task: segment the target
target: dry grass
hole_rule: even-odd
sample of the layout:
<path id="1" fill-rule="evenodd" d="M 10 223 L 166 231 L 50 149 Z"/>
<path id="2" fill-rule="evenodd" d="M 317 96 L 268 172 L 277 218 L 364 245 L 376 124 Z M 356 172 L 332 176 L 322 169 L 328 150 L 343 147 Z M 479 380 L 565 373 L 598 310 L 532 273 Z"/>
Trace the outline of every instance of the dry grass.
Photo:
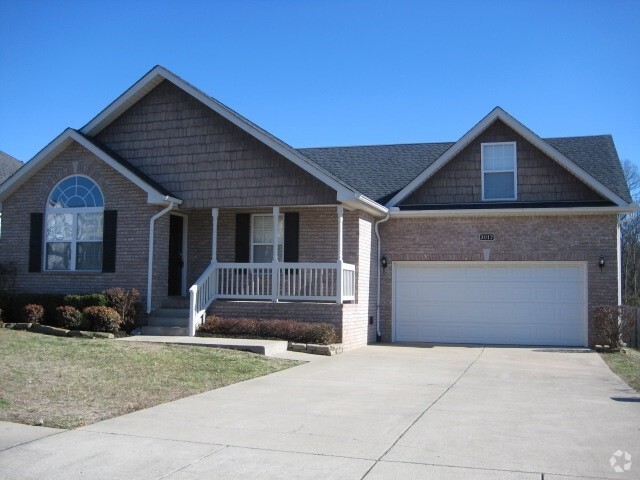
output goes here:
<path id="1" fill-rule="evenodd" d="M 46 427 L 73 428 L 260 376 L 269 374 L 298 364 L 299 362 L 267 358 L 263 356 L 237 351 L 198 347 L 53 337 L 26 332 L 0 329 L 0 420 L 30 424 L 43 420 Z"/>
<path id="2" fill-rule="evenodd" d="M 627 353 L 622 352 L 608 353 L 601 353 L 601 355 L 611 370 L 630 386 L 637 391 L 640 392 L 640 353 L 637 349 L 627 348 Z"/>

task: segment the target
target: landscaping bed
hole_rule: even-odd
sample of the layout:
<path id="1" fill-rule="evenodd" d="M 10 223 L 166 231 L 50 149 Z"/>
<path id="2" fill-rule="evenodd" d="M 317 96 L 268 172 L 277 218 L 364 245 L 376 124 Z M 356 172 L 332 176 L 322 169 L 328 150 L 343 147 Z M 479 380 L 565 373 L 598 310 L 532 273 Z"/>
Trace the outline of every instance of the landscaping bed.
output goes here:
<path id="1" fill-rule="evenodd" d="M 622 351 L 615 352 L 599 353 L 611 370 L 623 380 L 631 387 L 640 393 L 640 350 L 626 347 Z"/>
<path id="2" fill-rule="evenodd" d="M 176 345 L 93 340 L 30 334 L 24 331 L 0 329 L 0 420 L 62 428 L 74 428 L 267 374 L 294 366 L 301 362 L 271 358 L 239 351 Z"/>

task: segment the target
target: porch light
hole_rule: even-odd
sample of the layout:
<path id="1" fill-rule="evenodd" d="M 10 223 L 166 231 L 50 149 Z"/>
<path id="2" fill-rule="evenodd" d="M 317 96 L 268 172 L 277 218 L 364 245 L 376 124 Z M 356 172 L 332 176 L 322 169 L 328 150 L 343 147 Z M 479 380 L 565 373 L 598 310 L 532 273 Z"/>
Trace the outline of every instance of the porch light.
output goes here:
<path id="1" fill-rule="evenodd" d="M 599 262 L 598 265 L 602 272 L 603 267 L 604 269 L 605 263 L 605 258 L 602 254 L 599 258 Z"/>
<path id="2" fill-rule="evenodd" d="M 385 269 L 387 268 L 388 264 L 386 256 L 382 256 L 380 260 L 382 268 Z"/>

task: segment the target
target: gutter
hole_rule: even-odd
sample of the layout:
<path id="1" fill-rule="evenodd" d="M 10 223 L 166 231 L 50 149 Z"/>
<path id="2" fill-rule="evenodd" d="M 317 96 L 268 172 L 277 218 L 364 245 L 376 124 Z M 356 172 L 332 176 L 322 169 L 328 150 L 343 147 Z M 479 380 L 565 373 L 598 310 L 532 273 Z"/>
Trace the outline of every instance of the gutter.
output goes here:
<path id="1" fill-rule="evenodd" d="M 480 216 L 504 216 L 515 215 L 519 216 L 530 215 L 576 215 L 621 214 L 632 213 L 638 210 L 638 205 L 633 203 L 626 206 L 597 207 L 531 208 L 511 208 L 489 209 L 454 209 L 432 210 L 401 210 L 397 207 L 390 208 L 390 215 L 394 217 L 460 217 L 471 216 L 475 217 Z"/>
<path id="2" fill-rule="evenodd" d="M 375 228 L 374 226 L 375 233 L 377 240 L 377 282 L 376 305 L 376 341 L 378 344 L 381 340 L 380 323 L 380 305 L 381 283 L 381 239 L 378 228 L 379 224 L 383 223 L 390 219 L 390 215 L 387 211 L 385 218 L 382 219 L 375 222 Z"/>
<path id="3" fill-rule="evenodd" d="M 148 259 L 148 270 L 147 293 L 147 304 L 146 313 L 150 315 L 152 306 L 152 284 L 153 266 L 154 244 L 154 233 L 155 221 L 173 209 L 175 201 L 171 200 L 166 208 L 157 213 L 151 217 L 150 221 Z M 165 197 L 165 201 L 169 201 L 169 196 Z"/>

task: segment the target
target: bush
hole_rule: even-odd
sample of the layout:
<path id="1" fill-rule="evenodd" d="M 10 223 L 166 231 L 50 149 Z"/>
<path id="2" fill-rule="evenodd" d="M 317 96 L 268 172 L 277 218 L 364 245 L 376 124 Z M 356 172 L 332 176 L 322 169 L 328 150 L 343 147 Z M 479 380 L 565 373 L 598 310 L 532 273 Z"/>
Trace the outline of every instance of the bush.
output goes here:
<path id="1" fill-rule="evenodd" d="M 594 333 L 598 342 L 608 345 L 613 349 L 621 348 L 622 343 L 629 343 L 635 333 L 636 321 L 636 310 L 630 307 L 610 305 L 599 305 L 594 307 L 593 312 Z"/>
<path id="2" fill-rule="evenodd" d="M 225 319 L 215 316 L 209 316 L 198 330 L 198 334 L 204 334 L 225 336 L 256 337 L 285 340 L 294 342 L 324 344 L 336 343 L 338 339 L 335 329 L 330 323 L 310 323 L 287 320 L 258 320 L 243 318 L 235 318 Z"/>
<path id="3" fill-rule="evenodd" d="M 107 300 L 107 306 L 112 308 L 118 312 L 122 319 L 122 325 L 121 327 L 124 331 L 129 332 L 136 328 L 139 314 L 141 310 L 140 297 L 138 290 L 132 289 L 127 291 L 121 288 L 113 288 L 104 291 L 103 294 Z"/>
<path id="4" fill-rule="evenodd" d="M 41 323 L 44 317 L 44 309 L 42 305 L 34 304 L 29 304 L 22 307 L 21 312 L 21 317 L 24 322 L 29 323 Z"/>
<path id="5" fill-rule="evenodd" d="M 107 307 L 108 305 L 107 297 L 103 294 L 77 294 L 73 295 L 65 295 L 62 300 L 62 305 L 68 306 L 72 306 L 77 309 L 81 311 L 88 307 L 92 307 L 96 306 L 103 307 Z"/>
<path id="6" fill-rule="evenodd" d="M 122 324 L 122 320 L 120 316 L 113 308 L 100 306 L 92 306 L 84 309 L 82 312 L 87 321 L 92 325 L 92 330 L 99 332 L 107 332 L 116 333 Z"/>
<path id="7" fill-rule="evenodd" d="M 15 262 L 11 262 L 7 263 L 0 263 L 0 292 L 9 292 L 14 291 L 17 272 L 17 268 Z"/>
<path id="8" fill-rule="evenodd" d="M 61 306 L 56 309 L 56 319 L 57 325 L 70 330 L 89 330 L 93 327 L 91 324 L 79 310 L 71 306 Z"/>

